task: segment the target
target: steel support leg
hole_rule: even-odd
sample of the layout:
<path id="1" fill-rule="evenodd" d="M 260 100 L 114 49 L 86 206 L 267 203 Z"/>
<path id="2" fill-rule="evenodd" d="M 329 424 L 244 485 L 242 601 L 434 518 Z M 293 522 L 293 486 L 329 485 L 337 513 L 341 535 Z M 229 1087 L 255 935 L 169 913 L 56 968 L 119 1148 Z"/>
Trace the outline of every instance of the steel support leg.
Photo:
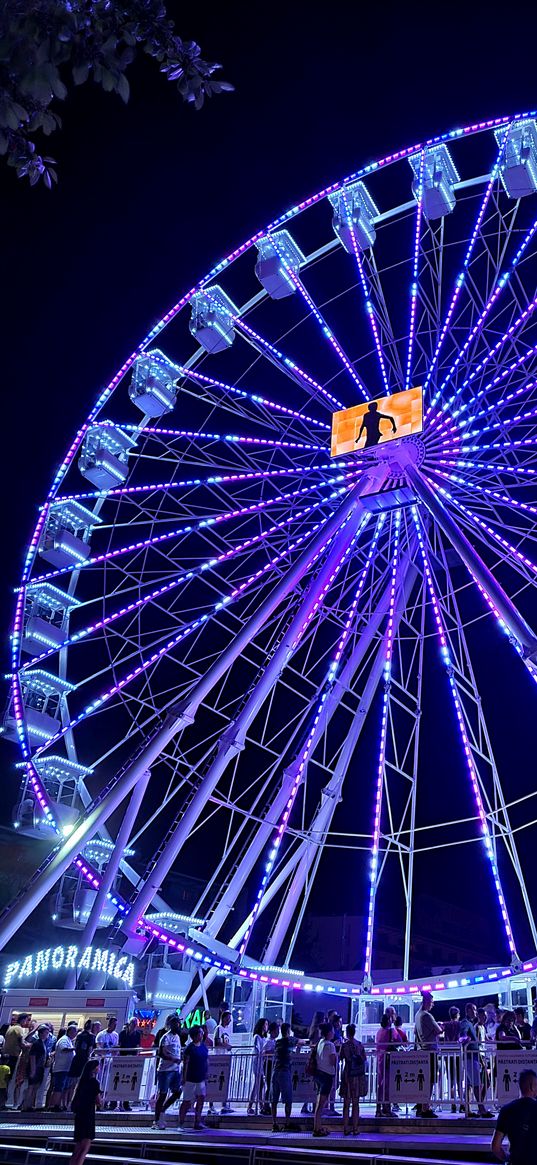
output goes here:
<path id="1" fill-rule="evenodd" d="M 316 603 L 323 587 L 318 577 L 298 612 L 239 716 L 222 739 L 219 752 L 182 816 L 172 836 L 167 842 L 134 901 L 132 918 L 143 916 L 170 869 L 213 792 L 230 759 L 243 748 L 247 729 L 274 685 L 293 652 L 293 642 L 305 619 Z M 373 486 L 370 478 L 365 482 L 361 480 L 358 487 L 359 491 L 347 499 L 309 548 L 306 556 L 284 578 L 259 611 L 237 636 L 228 649 L 212 666 L 185 703 L 181 716 L 177 722 L 177 732 L 187 723 L 192 721 L 201 702 L 239 655 L 244 646 L 251 640 L 278 604 L 290 591 L 303 575 L 321 546 L 326 543 L 330 527 L 336 536 L 338 528 L 350 517 L 349 521 L 336 538 L 322 573 L 323 579 L 328 579 L 338 559 L 354 537 L 359 523 L 367 512 L 360 502 L 360 494 Z"/>
<path id="2" fill-rule="evenodd" d="M 97 892 L 87 921 L 80 940 L 80 949 L 92 944 L 108 894 L 117 875 L 124 851 L 126 848 L 145 794 L 151 773 L 148 769 L 136 783 L 127 806 L 109 861 L 101 877 L 101 884 Z M 95 972 L 90 975 L 88 986 L 92 989 L 103 989 L 106 977 L 100 972 Z M 65 988 L 71 990 L 76 987 L 77 971 L 75 967 L 69 973 L 65 983 Z"/>

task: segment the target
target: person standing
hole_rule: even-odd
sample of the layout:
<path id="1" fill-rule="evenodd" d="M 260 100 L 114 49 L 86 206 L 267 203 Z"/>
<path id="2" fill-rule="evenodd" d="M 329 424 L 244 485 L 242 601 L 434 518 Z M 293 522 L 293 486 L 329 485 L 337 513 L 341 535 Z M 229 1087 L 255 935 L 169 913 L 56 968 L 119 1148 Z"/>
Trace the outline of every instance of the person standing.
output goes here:
<path id="1" fill-rule="evenodd" d="M 52 1091 L 49 1102 L 50 1111 L 66 1111 L 69 1105 L 69 1097 L 71 1089 L 71 1068 L 75 1053 L 75 1040 L 77 1033 L 77 1022 L 70 1022 L 64 1035 L 58 1037 L 52 1060 Z"/>
<path id="2" fill-rule="evenodd" d="M 255 1115 L 256 1111 L 256 1106 L 262 1104 L 262 1097 L 264 1093 L 265 1082 L 264 1071 L 264 1051 L 268 1035 L 268 1020 L 265 1018 L 260 1018 L 257 1022 L 254 1028 L 253 1039 L 254 1050 L 253 1061 L 253 1082 L 248 1105 L 248 1115 Z"/>
<path id="3" fill-rule="evenodd" d="M 88 1152 L 95 1137 L 95 1109 L 100 1106 L 100 1085 L 97 1079 L 97 1071 L 99 1067 L 99 1061 L 96 1057 L 87 1060 L 80 1077 L 72 1102 L 72 1109 L 75 1115 L 74 1126 L 74 1137 L 75 1147 L 68 1165 L 83 1165 Z"/>
<path id="4" fill-rule="evenodd" d="M 128 1054 L 138 1050 L 140 1047 L 142 1033 L 138 1023 L 138 1019 L 133 1017 L 120 1033 L 118 1039 L 118 1046 L 123 1054 Z"/>
<path id="5" fill-rule="evenodd" d="M 316 1071 L 315 1082 L 318 1093 L 314 1112 L 314 1120 L 313 1137 L 320 1137 L 328 1135 L 328 1131 L 322 1127 L 322 1112 L 329 1098 L 336 1072 L 337 1057 L 336 1050 L 333 1040 L 333 1027 L 328 1023 L 320 1024 L 320 1037 L 316 1050 Z"/>
<path id="6" fill-rule="evenodd" d="M 290 1023 L 284 1022 L 281 1025 L 281 1035 L 275 1040 L 274 1063 L 271 1086 L 272 1093 L 271 1097 L 272 1107 L 273 1131 L 280 1132 L 281 1128 L 277 1121 L 277 1108 L 280 1096 L 284 1104 L 285 1116 L 285 1130 L 291 1130 L 292 1091 L 291 1055 L 299 1042 L 291 1034 Z"/>
<path id="7" fill-rule="evenodd" d="M 166 1129 L 166 1122 L 164 1116 L 165 1111 L 174 1103 L 179 1100 L 181 1093 L 181 1045 L 179 1033 L 180 1029 L 180 1021 L 178 1016 L 173 1015 L 168 1018 L 168 1029 L 162 1037 L 158 1046 L 159 1066 L 157 1073 L 157 1083 L 158 1091 L 153 1128 Z"/>
<path id="8" fill-rule="evenodd" d="M 430 1051 L 430 1066 L 431 1088 L 433 1087 L 437 1076 L 437 1064 L 438 1038 L 441 1033 L 442 1029 L 432 1015 L 434 1000 L 432 993 L 425 990 L 422 994 L 422 1004 L 415 1017 L 415 1041 L 418 1048 Z M 416 1109 L 417 1115 L 421 1117 L 434 1117 L 434 1112 L 431 1107 L 430 1101 L 426 1104 L 417 1104 Z"/>
<path id="9" fill-rule="evenodd" d="M 192 1101 L 195 1101 L 194 1130 L 202 1130 L 206 1128 L 201 1119 L 206 1093 L 206 1081 L 208 1070 L 208 1050 L 203 1041 L 203 1034 L 200 1026 L 193 1026 L 190 1030 L 191 1041 L 187 1045 L 184 1051 L 183 1080 L 183 1099 L 181 1103 L 179 1114 L 179 1128 L 182 1128 Z"/>
<path id="10" fill-rule="evenodd" d="M 355 1038 L 356 1028 L 354 1024 L 348 1024 L 346 1028 L 346 1038 L 341 1046 L 340 1057 L 342 1068 L 342 1076 L 340 1090 L 343 1100 L 343 1130 L 345 1136 L 350 1134 L 349 1117 L 352 1110 L 352 1131 L 353 1135 L 358 1135 L 359 1113 L 359 1103 L 362 1083 L 365 1082 L 366 1056 L 363 1044 Z"/>
<path id="11" fill-rule="evenodd" d="M 514 1012 L 516 1026 L 520 1034 L 520 1037 L 525 1048 L 531 1048 L 532 1044 L 532 1035 L 531 1026 L 528 1022 L 523 1008 L 517 1007 Z"/>
<path id="12" fill-rule="evenodd" d="M 458 1007 L 452 1006 L 449 1010 L 449 1020 L 444 1023 L 444 1036 L 446 1045 L 457 1045 L 457 1051 L 448 1055 L 446 1064 L 452 1104 L 450 1109 L 454 1114 L 457 1110 L 456 1097 L 463 1112 L 464 1110 L 461 1082 L 460 1039 L 461 1034 L 460 1011 Z"/>
<path id="13" fill-rule="evenodd" d="M 525 1069 L 520 1072 L 519 1081 L 520 1097 L 502 1107 L 498 1116 L 491 1146 L 492 1152 L 496 1160 L 502 1162 L 510 1161 L 510 1165 L 534 1165 L 537 1160 L 537 1075 L 533 1069 Z M 510 1149 L 509 1159 L 503 1145 L 504 1137 L 509 1139 Z"/>
<path id="14" fill-rule="evenodd" d="M 3 1060 L 8 1066 L 10 1070 L 10 1080 L 8 1090 L 8 1104 L 14 1104 L 15 1100 L 16 1076 L 17 1065 L 28 1034 L 31 1017 L 26 1013 L 20 1013 L 13 1021 L 6 1031 L 2 1053 Z"/>
<path id="15" fill-rule="evenodd" d="M 476 1028 L 477 1020 L 477 1009 L 474 1003 L 467 1003 L 465 1009 L 465 1017 L 460 1024 L 460 1039 L 466 1050 L 466 1087 L 468 1092 L 472 1090 L 478 1105 L 478 1112 L 481 1117 L 488 1118 L 492 1116 L 491 1112 L 487 1111 L 483 1102 L 483 1095 L 482 1066 L 479 1056 L 479 1042 Z"/>
<path id="16" fill-rule="evenodd" d="M 214 1034 L 217 1026 L 217 1022 L 212 1016 L 210 1010 L 205 1009 L 203 1015 L 203 1025 L 205 1028 L 208 1035 L 212 1041 L 212 1046 L 214 1046 Z"/>
<path id="17" fill-rule="evenodd" d="M 118 1047 L 119 1037 L 117 1030 L 117 1021 L 116 1017 L 109 1017 L 107 1027 L 99 1032 L 96 1037 L 96 1048 L 100 1051 L 109 1051 Z"/>
<path id="18" fill-rule="evenodd" d="M 37 1033 L 37 1038 L 33 1039 L 30 1045 L 27 1072 L 28 1085 L 21 1106 L 21 1111 L 34 1111 L 35 1109 L 37 1091 L 44 1079 L 45 1068 L 48 1059 L 47 1040 L 50 1036 L 49 1024 L 43 1023 L 38 1026 Z"/>
<path id="19" fill-rule="evenodd" d="M 84 1068 L 95 1046 L 95 1036 L 92 1031 L 92 1021 L 89 1019 L 85 1022 L 83 1030 L 77 1036 L 75 1042 L 75 1054 L 71 1064 L 70 1072 L 72 1089 L 81 1076 Z"/>
<path id="20" fill-rule="evenodd" d="M 232 1046 L 231 1039 L 233 1032 L 233 1020 L 231 1011 L 226 1009 L 222 1011 L 220 1021 L 216 1027 L 214 1033 L 214 1039 L 215 1049 L 220 1052 L 231 1052 Z M 233 1112 L 233 1110 L 227 1101 L 221 1106 L 220 1115 L 227 1115 Z"/>

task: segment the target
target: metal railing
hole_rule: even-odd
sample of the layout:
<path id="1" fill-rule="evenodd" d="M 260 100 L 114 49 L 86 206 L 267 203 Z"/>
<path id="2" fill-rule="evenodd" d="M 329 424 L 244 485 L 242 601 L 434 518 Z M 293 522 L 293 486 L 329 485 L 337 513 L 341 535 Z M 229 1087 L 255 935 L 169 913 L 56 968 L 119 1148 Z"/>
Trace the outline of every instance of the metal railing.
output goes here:
<path id="1" fill-rule="evenodd" d="M 523 1067 L 537 1067 L 537 1051 L 505 1051 L 502 1046 L 488 1043 L 469 1048 L 464 1044 L 444 1045 L 434 1051 L 416 1049 L 412 1044 L 365 1045 L 366 1063 L 360 1103 L 373 1108 L 378 1115 L 390 1115 L 396 1105 L 400 1116 L 414 1116 L 416 1108 L 432 1109 L 440 1115 L 454 1110 L 469 1115 L 477 1108 L 491 1110 L 518 1096 L 518 1076 Z M 259 1055 L 253 1047 L 238 1047 L 226 1052 L 217 1049 L 210 1051 L 207 1102 L 217 1111 L 234 1106 L 245 1107 L 258 1114 L 269 1101 L 275 1064 L 273 1053 Z M 98 1073 L 105 1106 L 136 1110 L 153 1108 L 157 1090 L 157 1052 L 153 1049 L 124 1054 L 114 1050 L 100 1053 L 101 1065 Z M 315 1082 L 306 1072 L 310 1050 L 306 1046 L 291 1055 L 292 1104 L 303 1106 L 315 1100 Z M 341 1065 L 339 1060 L 330 1101 L 339 1101 Z"/>

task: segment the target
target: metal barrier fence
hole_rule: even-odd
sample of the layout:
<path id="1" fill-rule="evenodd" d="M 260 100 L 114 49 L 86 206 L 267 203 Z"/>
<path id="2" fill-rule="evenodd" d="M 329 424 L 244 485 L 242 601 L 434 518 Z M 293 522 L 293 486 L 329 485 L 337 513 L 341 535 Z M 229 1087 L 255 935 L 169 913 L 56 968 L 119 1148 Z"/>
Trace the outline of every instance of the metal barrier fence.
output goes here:
<path id="1" fill-rule="evenodd" d="M 400 1115 L 414 1115 L 414 1109 L 431 1109 L 440 1113 L 458 1111 L 469 1115 L 477 1107 L 488 1110 L 518 1097 L 518 1076 L 523 1067 L 530 1067 L 537 1071 L 537 1051 L 504 1051 L 502 1047 L 487 1043 L 471 1050 L 462 1044 L 444 1045 L 436 1052 L 417 1049 L 412 1045 L 393 1044 L 388 1046 L 365 1045 L 366 1063 L 360 1103 L 374 1108 L 378 1115 L 389 1115 L 396 1105 Z M 255 1113 L 260 1113 L 269 1101 L 274 1065 L 273 1054 L 260 1055 L 252 1048 L 239 1047 L 227 1052 L 209 1051 L 207 1087 L 207 1102 L 218 1111 L 235 1106 L 246 1107 Z M 148 1109 L 153 1106 L 157 1091 L 156 1050 L 120 1053 L 115 1050 L 101 1054 L 99 1077 L 105 1106 L 126 1109 Z M 315 1099 L 315 1082 L 307 1073 L 309 1047 L 303 1047 L 291 1055 L 291 1078 L 293 1103 L 308 1107 Z M 339 1101 L 340 1067 L 339 1061 L 330 1102 Z"/>

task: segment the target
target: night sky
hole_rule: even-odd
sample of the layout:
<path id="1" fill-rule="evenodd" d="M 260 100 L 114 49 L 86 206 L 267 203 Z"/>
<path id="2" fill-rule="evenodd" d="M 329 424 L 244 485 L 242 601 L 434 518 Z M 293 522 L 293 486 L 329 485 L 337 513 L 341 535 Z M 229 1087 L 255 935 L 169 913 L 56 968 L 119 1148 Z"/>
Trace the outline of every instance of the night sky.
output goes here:
<path id="1" fill-rule="evenodd" d="M 324 7 L 325 17 L 313 16 L 313 4 L 288 4 L 210 6 L 167 5 L 182 37 L 199 41 L 204 57 L 223 62 L 223 77 L 234 84 L 237 92 L 216 97 L 198 114 L 188 108 L 146 59 L 130 71 L 132 97 L 128 105 L 90 85 L 75 91 L 61 109 L 64 130 L 47 140 L 45 152 L 58 159 L 59 187 L 52 191 L 31 188 L 1 164 L 4 436 L 3 447 L 4 507 L 0 614 L 4 643 L 9 631 L 11 596 L 41 500 L 73 434 L 105 384 L 152 324 L 223 255 L 299 199 L 392 150 L 471 121 L 535 107 L 535 38 L 527 19 L 494 24 L 489 6 L 472 4 L 424 9 L 423 21 L 402 6 L 369 6 L 346 3 Z M 507 672 L 510 704 L 502 710 L 508 725 L 517 727 L 531 712 L 516 668 Z M 11 769 L 14 749 L 3 746 L 2 767 L 7 794 L 2 803 L 7 821 L 17 784 Z M 446 857 L 439 859 L 439 878 L 464 876 L 464 862 L 453 868 Z M 511 741 L 520 766 L 526 762 L 521 739 Z M 476 647 L 486 665 L 486 644 L 477 637 Z M 505 654 L 501 667 L 513 666 Z"/>

